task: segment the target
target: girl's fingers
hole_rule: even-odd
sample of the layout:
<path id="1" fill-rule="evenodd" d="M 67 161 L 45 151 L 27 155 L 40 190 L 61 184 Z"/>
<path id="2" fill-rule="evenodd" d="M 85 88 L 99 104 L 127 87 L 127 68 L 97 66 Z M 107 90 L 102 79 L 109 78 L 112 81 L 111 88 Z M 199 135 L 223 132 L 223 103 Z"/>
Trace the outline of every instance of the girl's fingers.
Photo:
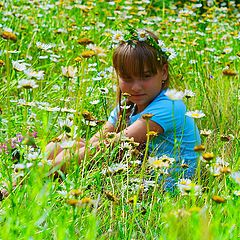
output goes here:
<path id="1" fill-rule="evenodd" d="M 63 150 L 59 145 L 59 144 L 54 142 L 50 142 L 46 147 L 47 159 L 50 160 L 54 159 L 54 157 L 55 157 Z"/>

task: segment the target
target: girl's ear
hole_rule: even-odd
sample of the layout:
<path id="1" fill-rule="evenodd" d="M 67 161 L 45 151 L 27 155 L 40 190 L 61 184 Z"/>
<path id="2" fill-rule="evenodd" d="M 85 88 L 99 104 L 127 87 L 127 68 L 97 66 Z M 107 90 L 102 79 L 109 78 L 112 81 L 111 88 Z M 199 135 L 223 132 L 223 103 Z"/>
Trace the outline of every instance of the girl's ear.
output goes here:
<path id="1" fill-rule="evenodd" d="M 168 64 L 164 64 L 162 68 L 162 80 L 165 81 L 168 79 Z"/>

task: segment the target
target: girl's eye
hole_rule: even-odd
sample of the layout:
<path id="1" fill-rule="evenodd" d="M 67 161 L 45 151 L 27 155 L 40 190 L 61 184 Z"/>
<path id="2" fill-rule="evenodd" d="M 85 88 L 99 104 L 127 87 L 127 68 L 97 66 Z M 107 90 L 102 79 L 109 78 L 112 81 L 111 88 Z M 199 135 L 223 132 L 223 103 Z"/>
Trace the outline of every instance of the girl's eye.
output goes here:
<path id="1" fill-rule="evenodd" d="M 125 82 L 130 82 L 131 80 L 131 78 L 126 76 L 120 78 Z"/>
<path id="2" fill-rule="evenodd" d="M 143 78 L 145 79 L 143 80 L 147 80 L 153 76 L 150 74 L 145 74 Z"/>

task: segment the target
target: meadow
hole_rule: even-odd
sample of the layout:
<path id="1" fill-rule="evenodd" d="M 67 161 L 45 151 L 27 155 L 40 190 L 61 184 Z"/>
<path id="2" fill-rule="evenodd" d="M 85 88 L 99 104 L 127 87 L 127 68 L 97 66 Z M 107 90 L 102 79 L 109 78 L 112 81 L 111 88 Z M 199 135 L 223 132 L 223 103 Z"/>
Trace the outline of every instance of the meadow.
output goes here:
<path id="1" fill-rule="evenodd" d="M 240 60 L 240 11 L 240 5 L 235 1 L 166 1 L 134 0 L 124 1 L 44 0 L 34 1 L 16 0 L 8 1 L 0 1 L 0 191 L 0 239 L 181 239 L 185 240 L 200 239 L 240 239 L 239 209 L 240 183 L 240 122 L 239 118 L 240 84 L 239 78 Z M 68 149 L 75 140 L 82 136 L 87 140 L 99 130 L 116 104 L 117 80 L 112 67 L 112 53 L 117 41 L 128 25 L 153 31 L 169 47 L 173 48 L 177 54 L 170 64 L 171 83 L 170 88 L 191 93 L 183 99 L 189 111 L 200 111 L 192 115 L 201 132 L 202 145 L 195 148 L 199 155 L 198 170 L 194 179 L 179 179 L 176 189 L 172 192 L 166 192 L 152 175 L 152 168 L 149 164 L 145 148 L 139 150 L 134 142 L 124 138 L 115 146 L 102 144 L 100 152 L 93 149 L 92 154 L 86 154 L 82 162 L 78 165 L 74 155 L 66 173 L 58 170 L 56 174 L 49 174 L 52 170 L 45 153 L 46 144 L 51 140 L 62 141 L 55 137 L 65 133 L 70 141 L 62 143 Z"/>

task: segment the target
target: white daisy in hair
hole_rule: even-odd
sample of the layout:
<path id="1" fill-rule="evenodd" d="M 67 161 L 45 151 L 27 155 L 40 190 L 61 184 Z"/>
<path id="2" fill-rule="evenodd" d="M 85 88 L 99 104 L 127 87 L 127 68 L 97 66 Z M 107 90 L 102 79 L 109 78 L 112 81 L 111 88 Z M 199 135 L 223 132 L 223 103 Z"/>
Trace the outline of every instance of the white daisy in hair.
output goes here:
<path id="1" fill-rule="evenodd" d="M 138 40 L 141 41 L 146 41 L 148 36 L 148 35 L 146 31 L 141 29 L 142 30 L 138 30 L 137 35 L 138 33 Z"/>
<path id="2" fill-rule="evenodd" d="M 120 31 L 115 31 L 114 30 L 112 39 L 113 43 L 118 43 L 124 40 L 124 36 L 122 32 Z"/>

